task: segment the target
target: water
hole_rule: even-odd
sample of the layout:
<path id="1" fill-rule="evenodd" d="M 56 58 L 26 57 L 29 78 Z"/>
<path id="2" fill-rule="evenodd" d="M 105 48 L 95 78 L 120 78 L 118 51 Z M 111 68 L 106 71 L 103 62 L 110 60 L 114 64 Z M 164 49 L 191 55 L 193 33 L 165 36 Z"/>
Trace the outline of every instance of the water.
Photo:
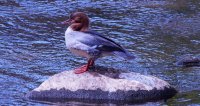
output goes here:
<path id="1" fill-rule="evenodd" d="M 37 87 L 44 81 L 51 76 L 55 74 L 66 70 L 70 70 L 85 63 L 86 59 L 72 55 L 65 47 L 64 38 L 64 32 L 67 27 L 58 24 L 68 18 L 69 14 L 75 11 L 82 11 L 87 13 L 91 21 L 91 29 L 103 34 L 124 46 L 125 48 L 134 53 L 137 58 L 133 61 L 125 61 L 119 58 L 112 57 L 108 57 L 97 60 L 95 64 L 107 67 L 111 67 L 138 72 L 142 74 L 155 76 L 167 81 L 176 88 L 179 92 L 176 96 L 170 99 L 166 102 L 161 101 L 155 102 L 150 102 L 140 105 L 189 105 L 193 106 L 200 105 L 200 67 L 189 67 L 187 68 L 174 66 L 174 64 L 179 56 L 186 54 L 196 55 L 200 53 L 200 0 L 194 0 L 189 1 L 183 0 L 139 0 L 110 0 L 106 1 L 92 0 L 77 0 L 79 1 L 71 0 L 67 1 L 63 0 L 28 0 L 1 0 L 0 3 L 0 83 L 0 104 L 5 105 L 76 105 L 80 106 L 85 105 L 101 105 L 78 102 L 50 103 L 27 100 L 23 97 L 26 93 Z M 103 105 L 115 105 L 113 104 L 100 104 Z"/>

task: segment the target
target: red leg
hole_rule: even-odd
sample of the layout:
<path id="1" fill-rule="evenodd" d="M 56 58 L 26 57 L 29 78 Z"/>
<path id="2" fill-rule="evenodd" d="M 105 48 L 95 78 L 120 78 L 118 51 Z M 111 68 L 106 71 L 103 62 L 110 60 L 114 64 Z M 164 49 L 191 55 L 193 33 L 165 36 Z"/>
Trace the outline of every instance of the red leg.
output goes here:
<path id="1" fill-rule="evenodd" d="M 89 59 L 87 64 L 80 67 L 81 68 L 75 69 L 75 73 L 74 71 L 75 74 L 80 74 L 85 72 L 88 71 L 89 67 L 93 65 L 94 63 L 95 62 L 91 59 Z"/>
<path id="2" fill-rule="evenodd" d="M 94 60 L 91 59 L 89 65 L 92 66 L 94 65 Z"/>

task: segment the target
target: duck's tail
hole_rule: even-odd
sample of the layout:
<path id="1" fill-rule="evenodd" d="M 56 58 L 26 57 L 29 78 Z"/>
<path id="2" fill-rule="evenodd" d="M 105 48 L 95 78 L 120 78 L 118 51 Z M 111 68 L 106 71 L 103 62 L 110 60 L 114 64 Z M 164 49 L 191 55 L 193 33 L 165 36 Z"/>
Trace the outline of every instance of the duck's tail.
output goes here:
<path id="1" fill-rule="evenodd" d="M 135 59 L 135 56 L 126 51 L 124 52 L 115 51 L 114 54 L 115 56 L 122 57 L 127 60 L 130 60 Z"/>

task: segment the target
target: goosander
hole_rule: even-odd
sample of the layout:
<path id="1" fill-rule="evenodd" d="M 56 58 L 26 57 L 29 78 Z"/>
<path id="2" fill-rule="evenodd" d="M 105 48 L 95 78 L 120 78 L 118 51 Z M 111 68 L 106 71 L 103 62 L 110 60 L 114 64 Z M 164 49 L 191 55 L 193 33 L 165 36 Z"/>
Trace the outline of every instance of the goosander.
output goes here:
<path id="1" fill-rule="evenodd" d="M 87 15 L 85 13 L 81 12 L 75 12 L 69 16 L 69 19 L 63 22 L 62 23 L 62 24 L 66 24 L 69 25 L 69 26 L 65 32 L 65 40 L 67 48 L 73 53 L 79 56 L 86 57 L 88 60 L 87 64 L 80 67 L 80 68 L 77 69 L 76 68 L 74 73 L 77 74 L 83 73 L 87 71 L 88 71 L 89 67 L 93 66 L 95 60 L 101 57 L 113 55 L 122 57 L 126 59 L 134 59 L 135 57 L 128 52 L 121 46 L 112 40 L 105 37 L 98 33 L 90 31 L 89 28 L 89 19 Z"/>

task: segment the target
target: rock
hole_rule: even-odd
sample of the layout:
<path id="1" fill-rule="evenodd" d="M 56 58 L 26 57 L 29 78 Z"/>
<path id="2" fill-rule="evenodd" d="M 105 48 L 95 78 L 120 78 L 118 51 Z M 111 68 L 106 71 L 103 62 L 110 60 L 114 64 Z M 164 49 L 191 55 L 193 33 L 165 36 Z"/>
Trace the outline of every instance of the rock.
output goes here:
<path id="1" fill-rule="evenodd" d="M 175 95 L 177 92 L 175 89 L 166 82 L 158 78 L 152 76 L 148 76 L 142 75 L 138 73 L 132 72 L 126 72 L 124 71 L 101 67 L 99 66 L 93 69 L 93 70 L 86 72 L 82 74 L 76 74 L 75 75 L 73 71 L 65 71 L 57 74 L 51 77 L 47 80 L 42 83 L 39 87 L 26 94 L 26 97 L 30 99 L 46 101 L 52 101 L 72 100 L 91 101 L 114 102 L 120 101 L 127 102 L 144 102 L 148 101 L 165 99 L 165 100 Z"/>
<path id="2" fill-rule="evenodd" d="M 189 55 L 183 55 L 179 57 L 177 62 L 176 63 L 177 66 L 182 66 L 189 67 L 196 66 L 200 66 L 200 55 L 195 56 Z"/>

